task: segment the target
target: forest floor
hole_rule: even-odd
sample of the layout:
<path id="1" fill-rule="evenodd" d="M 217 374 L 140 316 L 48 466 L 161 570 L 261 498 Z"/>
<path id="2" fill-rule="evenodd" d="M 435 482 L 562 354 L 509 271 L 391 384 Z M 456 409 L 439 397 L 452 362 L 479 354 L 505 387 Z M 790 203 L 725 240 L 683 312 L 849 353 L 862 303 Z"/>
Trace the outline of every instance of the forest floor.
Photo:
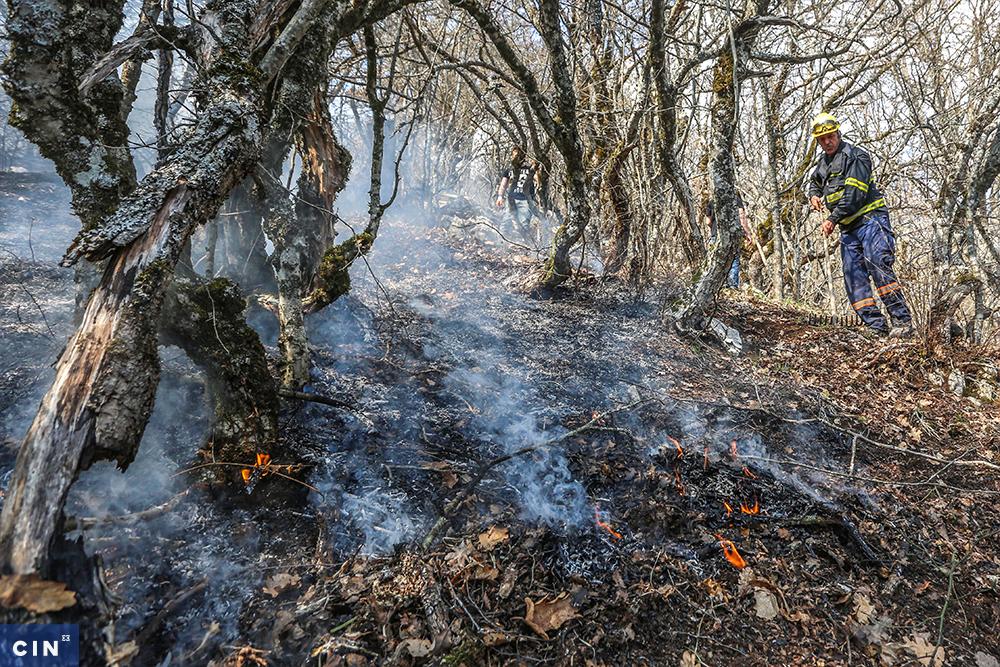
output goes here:
<path id="1" fill-rule="evenodd" d="M 1000 512 L 1000 418 L 989 394 L 998 363 L 997 350 L 961 345 L 930 355 L 921 340 L 890 342 L 855 328 L 810 325 L 807 312 L 731 291 L 721 294 L 718 316 L 743 334 L 747 352 L 739 357 L 672 333 L 660 308 L 680 295 L 667 287 L 637 298 L 616 282 L 580 281 L 554 299 L 534 300 L 521 288 L 536 262 L 488 239 L 392 218 L 366 265 L 354 267 L 354 292 L 308 321 L 316 366 L 310 391 L 347 402 L 351 410 L 305 402 L 287 407 L 272 462 L 306 466 L 293 475 L 315 490 L 264 472 L 252 494 L 225 492 L 190 472 L 208 415 L 198 371 L 176 348 L 163 349 L 164 377 L 139 457 L 124 475 L 102 464 L 83 474 L 68 503 L 89 550 L 101 555 L 122 607 L 114 634 L 123 664 L 330 665 L 407 664 L 482 665 L 997 665 L 1000 657 Z M 13 222 L 0 222 L 0 241 L 12 248 L 0 262 L 0 437 L 4 472 L 51 375 L 50 367 L 71 328 L 72 279 L 47 255 L 28 256 Z M 276 332 L 266 312 L 250 316 L 273 352 Z M 423 548 L 443 512 L 447 522 Z"/>

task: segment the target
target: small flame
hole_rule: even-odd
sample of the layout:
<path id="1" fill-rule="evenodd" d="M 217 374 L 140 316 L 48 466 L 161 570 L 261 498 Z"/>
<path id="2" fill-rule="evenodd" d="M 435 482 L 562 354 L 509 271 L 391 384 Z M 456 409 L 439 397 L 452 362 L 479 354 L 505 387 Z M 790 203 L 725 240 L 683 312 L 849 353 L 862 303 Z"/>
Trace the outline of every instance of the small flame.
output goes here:
<path id="1" fill-rule="evenodd" d="M 743 474 L 747 477 L 751 479 L 757 479 L 758 477 L 751 471 L 750 471 L 748 467 L 744 466 L 743 469 Z"/>
<path id="2" fill-rule="evenodd" d="M 601 520 L 599 507 L 595 505 L 595 521 L 598 526 L 606 531 L 616 540 L 622 539 L 622 535 L 613 529 L 611 525 Z"/>
<path id="3" fill-rule="evenodd" d="M 684 451 L 679 441 L 671 436 L 667 436 L 668 440 L 675 446 L 677 453 L 677 459 L 683 459 Z"/>
<path id="4" fill-rule="evenodd" d="M 685 494 L 685 488 L 681 480 L 680 471 L 678 467 L 674 467 L 674 471 L 675 485 L 677 491 L 679 495 L 684 496 Z"/>
<path id="5" fill-rule="evenodd" d="M 731 541 L 724 538 L 720 535 L 716 533 L 715 537 L 720 541 L 726 560 L 737 569 L 743 569 L 747 564 L 736 548 L 735 544 Z"/>
<path id="6" fill-rule="evenodd" d="M 243 480 L 245 484 L 249 483 L 252 473 L 251 469 L 247 468 L 243 468 L 241 471 L 241 475 Z"/>
<path id="7" fill-rule="evenodd" d="M 760 509 L 759 500 L 755 497 L 752 507 L 745 502 L 741 502 L 740 509 L 742 513 L 750 515 L 755 515 L 760 513 Z"/>
<path id="8" fill-rule="evenodd" d="M 727 518 L 731 516 L 733 512 L 733 509 L 728 502 L 724 501 L 723 500 L 723 504 L 726 511 L 726 516 Z"/>
<path id="9" fill-rule="evenodd" d="M 739 458 L 737 443 L 737 439 L 732 439 L 730 446 L 730 456 L 733 461 Z"/>
<path id="10" fill-rule="evenodd" d="M 261 467 L 265 466 L 269 464 L 271 458 L 269 454 L 263 453 L 256 453 L 256 466 Z"/>

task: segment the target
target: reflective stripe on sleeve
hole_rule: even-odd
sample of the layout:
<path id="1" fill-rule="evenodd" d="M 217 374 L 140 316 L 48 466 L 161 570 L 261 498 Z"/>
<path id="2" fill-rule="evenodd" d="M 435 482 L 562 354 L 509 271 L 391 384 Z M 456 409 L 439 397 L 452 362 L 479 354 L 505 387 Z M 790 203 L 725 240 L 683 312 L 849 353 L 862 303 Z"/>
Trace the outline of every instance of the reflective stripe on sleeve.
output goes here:
<path id="1" fill-rule="evenodd" d="M 835 192 L 828 194 L 825 198 L 828 203 L 834 203 L 843 197 L 844 193 L 844 189 L 843 188 Z"/>
<path id="2" fill-rule="evenodd" d="M 852 186 L 857 188 L 864 192 L 868 192 L 869 188 L 868 184 L 864 183 L 864 182 L 854 178 L 849 177 L 845 179 L 845 186 Z"/>

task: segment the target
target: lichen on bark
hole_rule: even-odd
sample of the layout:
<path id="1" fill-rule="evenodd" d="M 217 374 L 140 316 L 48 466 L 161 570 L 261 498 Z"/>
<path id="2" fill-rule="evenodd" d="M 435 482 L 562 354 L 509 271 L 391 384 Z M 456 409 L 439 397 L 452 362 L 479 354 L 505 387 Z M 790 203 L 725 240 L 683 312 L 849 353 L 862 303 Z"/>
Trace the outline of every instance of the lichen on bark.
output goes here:
<path id="1" fill-rule="evenodd" d="M 315 312 L 322 309 L 350 291 L 351 285 L 349 270 L 356 259 L 370 250 L 374 242 L 374 236 L 366 231 L 351 237 L 342 243 L 329 248 L 324 255 L 317 273 L 314 278 L 310 294 L 304 301 L 305 312 Z"/>

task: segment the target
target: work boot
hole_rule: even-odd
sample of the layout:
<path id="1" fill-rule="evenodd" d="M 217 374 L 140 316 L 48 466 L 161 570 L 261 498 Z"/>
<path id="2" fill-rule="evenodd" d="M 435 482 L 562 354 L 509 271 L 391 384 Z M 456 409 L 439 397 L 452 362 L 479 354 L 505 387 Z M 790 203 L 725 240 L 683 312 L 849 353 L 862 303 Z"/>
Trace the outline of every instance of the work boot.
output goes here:
<path id="1" fill-rule="evenodd" d="M 903 324 L 898 324 L 892 327 L 888 334 L 889 338 L 898 339 L 910 339 L 914 334 L 914 328 L 911 323 L 908 322 Z"/>

